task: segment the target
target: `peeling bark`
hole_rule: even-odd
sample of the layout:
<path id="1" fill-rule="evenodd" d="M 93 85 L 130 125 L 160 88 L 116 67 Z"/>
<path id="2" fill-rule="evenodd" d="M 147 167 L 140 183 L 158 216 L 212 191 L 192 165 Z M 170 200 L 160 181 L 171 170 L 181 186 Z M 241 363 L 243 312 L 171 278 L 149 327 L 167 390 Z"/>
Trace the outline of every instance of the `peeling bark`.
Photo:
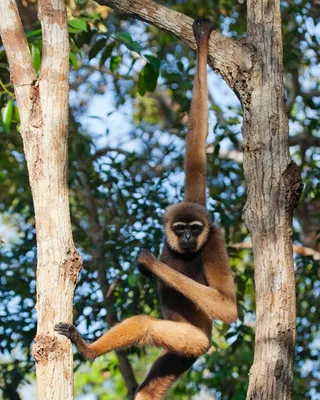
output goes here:
<path id="1" fill-rule="evenodd" d="M 292 216 L 302 189 L 301 177 L 297 167 L 290 158 L 288 143 L 288 122 L 284 97 L 280 0 L 248 0 L 248 42 L 254 43 L 256 50 L 255 62 L 252 69 L 252 89 L 249 103 L 244 106 L 243 132 L 244 170 L 248 191 L 248 199 L 245 207 L 244 218 L 252 238 L 255 266 L 256 312 L 257 321 L 254 363 L 250 371 L 249 385 L 247 399 L 293 399 L 293 361 L 295 338 L 296 305 L 292 247 Z"/>
<path id="2" fill-rule="evenodd" d="M 21 131 L 35 210 L 38 261 L 37 268 L 37 298 L 38 324 L 33 353 L 36 361 L 37 389 L 38 399 L 59 400 L 73 399 L 73 355 L 70 341 L 54 333 L 54 325 L 61 321 L 72 322 L 73 299 L 74 290 L 82 264 L 81 259 L 73 243 L 70 219 L 67 180 L 68 91 L 69 67 L 69 44 L 65 0 L 40 0 L 39 5 L 39 16 L 41 20 L 43 36 L 43 53 L 40 76 L 37 77 L 32 65 L 30 53 L 16 5 L 15 0 L 1 0 L 0 5 L 0 32 L 7 55 L 21 118 Z"/>

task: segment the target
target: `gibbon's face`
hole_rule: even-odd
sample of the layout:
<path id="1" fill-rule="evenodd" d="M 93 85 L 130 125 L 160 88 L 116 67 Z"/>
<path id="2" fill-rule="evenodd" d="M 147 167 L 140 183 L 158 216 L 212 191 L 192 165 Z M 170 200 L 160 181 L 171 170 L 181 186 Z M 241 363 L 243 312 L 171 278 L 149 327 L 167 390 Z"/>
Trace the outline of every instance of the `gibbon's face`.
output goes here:
<path id="1" fill-rule="evenodd" d="M 206 208 L 198 204 L 187 202 L 181 202 L 168 208 L 164 216 L 164 222 L 167 242 L 172 249 L 182 254 L 196 252 L 204 245 L 207 240 L 209 232 L 210 218 L 206 209 Z"/>
<path id="2" fill-rule="evenodd" d="M 174 234 L 177 238 L 179 243 L 179 248 L 185 252 L 193 252 L 198 250 L 199 246 L 199 238 L 201 234 L 204 230 L 204 226 L 202 222 L 196 220 L 194 221 L 186 222 L 182 221 L 174 222 L 172 225 L 172 230 Z"/>

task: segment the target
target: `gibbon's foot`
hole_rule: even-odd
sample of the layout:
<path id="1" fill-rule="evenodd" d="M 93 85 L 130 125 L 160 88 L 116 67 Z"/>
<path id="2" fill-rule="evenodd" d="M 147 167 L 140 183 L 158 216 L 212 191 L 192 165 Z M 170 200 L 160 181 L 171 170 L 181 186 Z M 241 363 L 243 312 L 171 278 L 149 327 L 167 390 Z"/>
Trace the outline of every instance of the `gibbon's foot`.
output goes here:
<path id="1" fill-rule="evenodd" d="M 145 266 L 149 260 L 153 257 L 150 252 L 146 249 L 142 249 L 138 254 L 136 258 L 137 267 L 141 274 L 148 278 L 152 279 L 156 279 L 156 278 Z"/>
<path id="2" fill-rule="evenodd" d="M 201 40 L 204 35 L 210 35 L 211 32 L 214 28 L 213 24 L 209 18 L 198 18 L 196 19 L 195 19 L 192 26 L 193 28 L 194 35 L 197 41 Z"/>
<path id="3" fill-rule="evenodd" d="M 60 322 L 59 324 L 55 325 L 54 330 L 55 331 L 57 332 L 61 335 L 63 335 L 70 339 L 73 343 L 76 343 L 77 339 L 79 339 L 80 336 L 77 330 L 73 325 L 68 323 L 64 323 Z"/>

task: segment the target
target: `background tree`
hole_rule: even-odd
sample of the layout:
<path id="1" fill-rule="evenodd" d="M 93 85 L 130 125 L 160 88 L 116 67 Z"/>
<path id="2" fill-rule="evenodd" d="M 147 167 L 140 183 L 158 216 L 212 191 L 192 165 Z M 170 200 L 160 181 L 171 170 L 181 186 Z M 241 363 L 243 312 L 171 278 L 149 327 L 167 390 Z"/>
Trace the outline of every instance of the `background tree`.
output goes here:
<path id="1" fill-rule="evenodd" d="M 194 71 L 194 52 L 167 33 L 102 7 L 78 2 L 69 5 L 69 30 L 72 55 L 70 110 L 69 180 L 74 238 L 85 264 L 76 293 L 75 304 L 75 321 L 91 339 L 106 329 L 106 317 L 114 308 L 117 319 L 142 312 L 157 313 L 157 299 L 155 287 L 135 272 L 134 257 L 142 244 L 156 253 L 161 240 L 161 211 L 169 202 L 181 199 L 182 158 L 188 110 Z M 237 284 L 240 316 L 238 323 L 230 328 L 216 322 L 213 331 L 213 349 L 172 389 L 172 398 L 189 398 L 200 391 L 222 398 L 244 399 L 248 384 L 247 375 L 253 359 L 253 334 L 255 325 L 252 258 L 241 216 L 245 200 L 240 132 L 241 112 L 237 99 L 216 76 L 210 73 L 210 132 L 208 150 L 208 177 L 210 193 L 210 206 L 214 220 L 225 228 Z M 318 257 L 319 206 L 318 201 L 319 187 L 317 147 L 318 143 L 319 83 L 317 25 L 320 13 L 314 2 L 282 2 L 282 27 L 284 38 L 284 64 L 287 104 L 289 114 L 291 155 L 297 163 L 306 183 L 294 225 L 294 240 L 301 253 L 306 253 L 306 247 L 314 251 L 309 256 L 295 255 L 295 266 L 297 285 L 297 339 L 295 371 L 295 398 L 313 398 L 320 389 L 317 377 L 319 319 L 316 314 L 318 282 Z M 1 249 L 1 301 L 5 304 L 0 333 L 2 377 L 1 385 L 5 396 L 12 399 L 20 383 L 32 378 L 32 362 L 30 358 L 30 344 L 35 334 L 34 302 L 35 298 L 35 248 L 33 211 L 21 141 L 16 129 L 19 119 L 16 109 L 4 51 L 0 55 L 1 98 L 3 126 L 0 140 L 2 233 L 4 243 Z M 77 370 L 76 389 L 79 394 L 88 391 L 107 398 L 122 398 L 135 381 L 119 376 L 119 361 L 112 354 L 94 362 L 94 368 L 86 364 Z M 167 6 L 193 17 L 207 15 L 215 22 L 216 30 L 234 38 L 242 38 L 246 31 L 246 5 L 229 1 L 217 2 L 189 1 L 185 3 L 166 2 Z M 41 32 L 32 24 L 37 20 L 32 1 L 21 11 L 34 64 L 38 65 L 41 53 Z M 155 356 L 154 352 L 136 349 L 127 356 L 139 382 Z M 96 240 L 97 218 L 100 226 L 100 242 Z M 105 273 L 98 276 L 98 257 Z M 113 298 L 106 306 L 103 291 Z M 160 76 L 156 90 L 152 92 L 158 71 Z M 92 217 L 90 204 L 95 204 L 96 215 Z M 145 81 L 154 83 L 146 89 Z"/>
<path id="2" fill-rule="evenodd" d="M 73 292 L 81 266 L 81 259 L 74 246 L 71 229 L 67 180 L 67 154 L 69 70 L 69 42 L 66 15 L 66 5 L 63 0 L 39 1 L 39 9 L 42 31 L 42 52 L 41 69 L 38 76 L 39 65 L 32 65 L 32 59 L 15 0 L 5 0 L 0 5 L 0 33 L 6 53 L 20 117 L 20 129 L 26 158 L 35 214 L 37 238 L 37 301 L 36 305 L 38 322 L 33 353 L 37 368 L 37 393 L 40 398 L 71 398 L 73 390 L 73 368 L 72 349 L 68 341 L 58 340 L 53 333 L 54 324 L 62 319 L 72 321 Z M 5 128 L 11 118 L 8 114 L 12 108 L 12 99 L 3 114 Z"/>

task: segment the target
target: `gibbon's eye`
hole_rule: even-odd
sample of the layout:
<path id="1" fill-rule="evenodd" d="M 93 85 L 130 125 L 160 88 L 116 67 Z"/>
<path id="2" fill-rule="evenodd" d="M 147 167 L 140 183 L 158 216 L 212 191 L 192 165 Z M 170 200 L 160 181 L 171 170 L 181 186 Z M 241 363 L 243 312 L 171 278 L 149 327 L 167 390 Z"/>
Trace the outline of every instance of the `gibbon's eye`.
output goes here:
<path id="1" fill-rule="evenodd" d="M 174 231 L 179 234 L 183 233 L 185 229 L 185 225 L 183 224 L 174 224 L 173 227 Z"/>
<path id="2" fill-rule="evenodd" d="M 190 223 L 190 228 L 193 233 L 197 235 L 198 235 L 202 232 L 203 228 L 203 224 L 201 222 L 195 221 Z"/>
<path id="3" fill-rule="evenodd" d="M 200 234 L 203 229 L 202 225 L 192 225 L 191 228 L 192 232 Z"/>

